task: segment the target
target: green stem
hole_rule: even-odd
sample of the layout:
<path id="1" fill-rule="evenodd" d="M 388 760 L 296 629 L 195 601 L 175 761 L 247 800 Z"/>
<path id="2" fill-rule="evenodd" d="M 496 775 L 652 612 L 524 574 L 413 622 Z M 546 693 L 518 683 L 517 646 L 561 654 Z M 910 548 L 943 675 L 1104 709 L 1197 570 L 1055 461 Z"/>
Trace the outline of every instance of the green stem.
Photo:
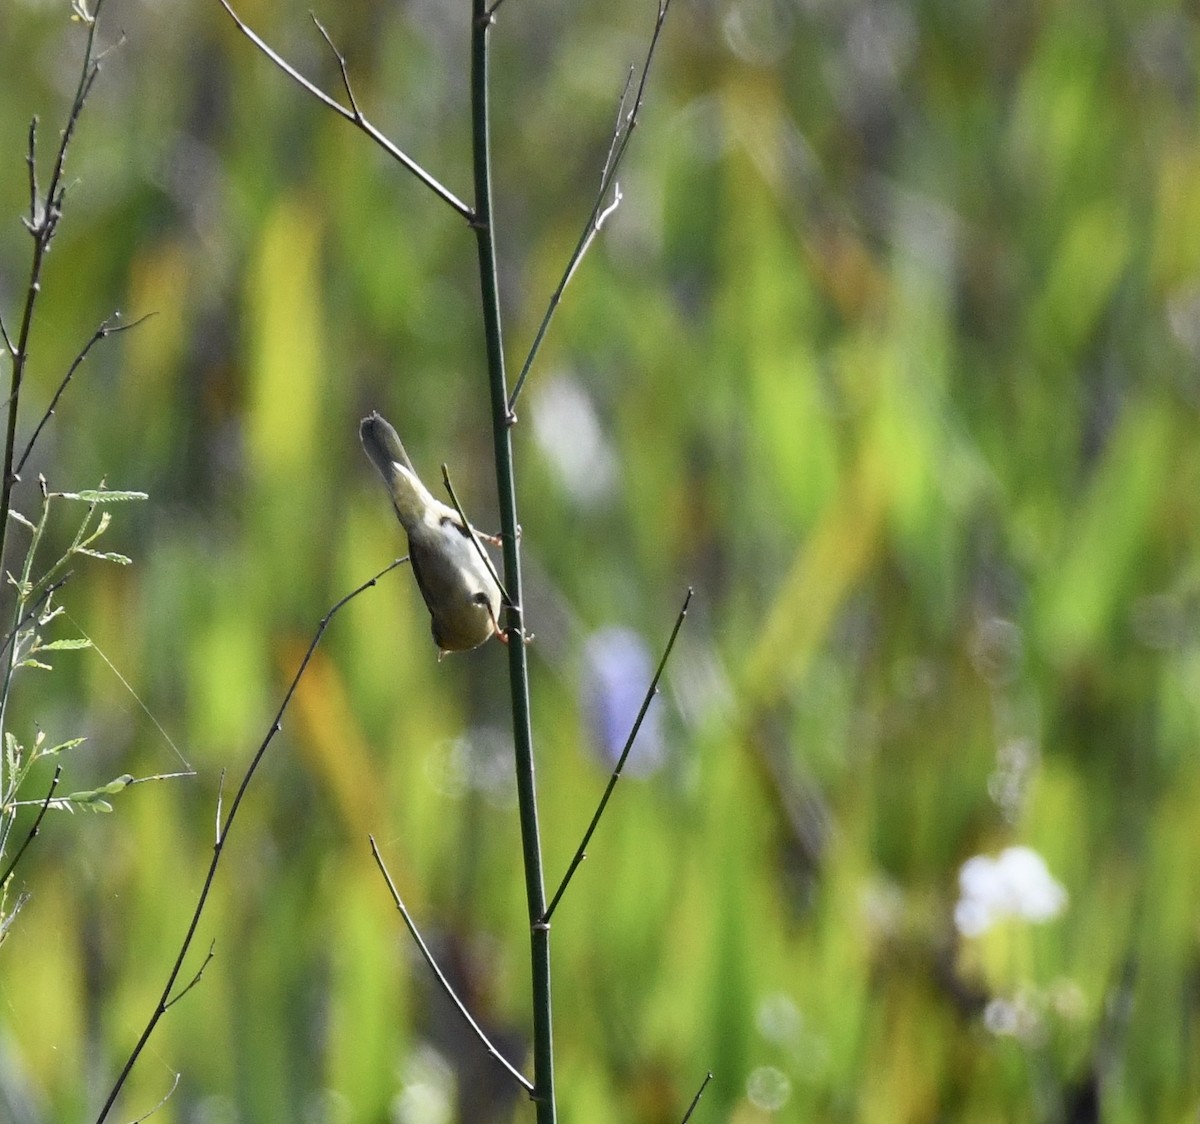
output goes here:
<path id="1" fill-rule="evenodd" d="M 549 927 L 543 920 L 546 905 L 538 821 L 523 618 L 523 602 L 511 433 L 504 363 L 491 200 L 491 171 L 488 100 L 488 34 L 492 19 L 486 0 L 472 0 L 472 104 L 475 219 L 492 412 L 494 446 L 505 571 L 505 585 L 511 601 L 506 610 L 515 761 L 531 945 L 533 1015 L 534 1091 L 537 1124 L 553 1124 L 557 1120 L 554 1087 Z"/>
<path id="2" fill-rule="evenodd" d="M 33 118 L 28 131 L 27 160 L 29 191 L 29 215 L 25 223 L 34 241 L 26 295 L 15 342 L 6 331 L 0 333 L 11 354 L 11 367 L 3 450 L 0 454 L 0 567 L 7 553 L 13 490 L 17 478 L 13 468 L 21 393 L 29 357 L 30 340 L 38 298 L 41 292 L 41 276 L 44 262 L 61 216 L 65 187 L 63 180 L 67 151 L 92 83 L 100 69 L 95 52 L 98 14 L 105 0 L 96 0 L 94 11 L 89 19 L 86 45 L 75 96 L 60 138 L 48 187 L 43 198 L 39 198 L 37 170 L 37 117 Z M 0 689 L 0 744 L 2 740 L 18 647 L 15 630 L 25 607 L 20 594 L 14 617 L 13 641 L 3 673 L 3 685 Z M 4 776 L 3 750 L 0 746 L 0 792 L 5 792 L 15 778 Z M 7 825 L 0 841 L 0 851 L 7 836 Z M 25 565 L 28 573 L 34 547 Z"/>
<path id="3" fill-rule="evenodd" d="M 36 163 L 37 118 L 33 119 L 29 128 L 27 157 L 30 191 L 28 228 L 35 241 L 25 301 L 18 336 L 12 351 L 12 365 L 7 403 L 8 413 L 0 474 L 0 560 L 3 559 L 8 540 L 8 528 L 13 489 L 16 479 L 13 468 L 20 396 L 29 355 L 30 337 L 38 297 L 41 291 L 41 274 L 45 258 L 59 222 L 65 189 L 63 180 L 67 151 L 92 83 L 99 69 L 95 51 L 98 15 L 105 0 L 97 0 L 88 24 L 88 32 L 82 67 L 73 102 L 61 135 L 49 183 L 44 198 L 38 199 Z"/>
<path id="4" fill-rule="evenodd" d="M 42 507 L 39 521 L 33 528 L 31 540 L 23 565 L 16 592 L 11 629 L 11 641 L 4 664 L 2 682 L 0 686 L 0 741 L 7 727 L 7 714 L 14 673 L 21 656 L 20 645 L 20 629 L 31 595 L 34 560 L 47 524 L 50 498 L 43 490 Z M 0 790 L 6 800 L 10 799 L 10 788 L 15 795 L 16 776 L 6 776 L 0 783 Z M 0 836 L 0 853 L 3 852 L 11 822 L 7 822 Z"/>

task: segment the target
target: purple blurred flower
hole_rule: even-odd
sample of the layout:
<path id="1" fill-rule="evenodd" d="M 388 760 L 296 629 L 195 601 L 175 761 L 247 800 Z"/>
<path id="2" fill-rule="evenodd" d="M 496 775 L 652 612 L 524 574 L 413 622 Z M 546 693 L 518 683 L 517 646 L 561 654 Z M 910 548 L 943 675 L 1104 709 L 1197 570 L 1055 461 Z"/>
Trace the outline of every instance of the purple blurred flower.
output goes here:
<path id="1" fill-rule="evenodd" d="M 615 766 L 635 721 L 654 673 L 655 665 L 649 649 L 637 632 L 621 627 L 607 627 L 594 632 L 585 645 L 582 702 L 591 740 L 608 768 Z M 661 701 L 656 697 L 649 707 L 626 764 L 626 772 L 648 774 L 661 767 L 664 751 L 661 723 Z"/>

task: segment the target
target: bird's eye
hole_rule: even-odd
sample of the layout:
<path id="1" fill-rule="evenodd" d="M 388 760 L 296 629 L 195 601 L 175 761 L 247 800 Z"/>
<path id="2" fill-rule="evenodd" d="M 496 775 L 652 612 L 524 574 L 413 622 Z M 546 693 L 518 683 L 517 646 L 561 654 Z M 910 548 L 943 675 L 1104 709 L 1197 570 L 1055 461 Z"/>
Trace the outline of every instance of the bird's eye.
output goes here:
<path id="1" fill-rule="evenodd" d="M 478 605 L 488 606 L 490 603 L 486 593 L 479 591 L 472 595 L 471 600 L 474 603 Z"/>

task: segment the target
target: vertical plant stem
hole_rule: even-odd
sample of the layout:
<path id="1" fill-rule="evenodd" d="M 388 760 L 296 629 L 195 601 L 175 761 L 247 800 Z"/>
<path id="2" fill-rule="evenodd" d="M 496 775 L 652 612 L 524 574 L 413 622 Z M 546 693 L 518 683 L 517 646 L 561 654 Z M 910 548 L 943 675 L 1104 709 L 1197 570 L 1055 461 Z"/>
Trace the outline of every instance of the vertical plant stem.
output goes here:
<path id="1" fill-rule="evenodd" d="M 96 54 L 97 19 L 104 0 L 95 0 L 93 12 L 86 19 L 88 29 L 85 49 L 75 96 L 59 141 L 48 187 L 43 198 L 39 198 L 37 167 L 37 117 L 29 125 L 26 156 L 29 190 L 29 213 L 25 223 L 34 243 L 24 304 L 15 342 L 4 329 L 0 336 L 12 355 L 3 449 L 0 453 L 0 567 L 6 557 L 14 486 L 17 481 L 14 460 L 21 393 L 29 358 L 30 340 L 38 298 L 41 292 L 43 265 L 60 218 L 66 189 L 63 180 L 67 152 L 89 91 L 100 67 Z M 18 659 L 16 630 L 24 608 L 23 594 L 19 594 L 14 619 L 13 643 L 6 662 L 0 694 L 0 740 L 2 744 L 13 670 Z M 16 778 L 5 775 L 5 755 L 0 748 L 0 796 L 7 793 Z M 78 14 L 87 12 L 81 3 Z"/>
<path id="2" fill-rule="evenodd" d="M 29 355 L 30 338 L 37 299 L 41 291 L 41 275 L 45 258 L 61 217 L 64 193 L 63 176 L 68 148 L 93 81 L 99 69 L 96 53 L 97 22 L 104 0 L 97 0 L 88 22 L 88 31 L 82 66 L 73 102 L 61 135 L 49 183 L 44 198 L 39 200 L 36 169 L 37 119 L 33 119 L 29 128 L 27 156 L 30 191 L 30 213 L 26 225 L 34 241 L 27 291 L 16 342 L 12 352 L 12 363 L 7 403 L 8 413 L 0 474 L 0 559 L 3 559 L 8 540 L 8 528 L 13 486 L 16 481 L 13 469 L 20 396 Z"/>
<path id="3" fill-rule="evenodd" d="M 488 93 L 488 34 L 493 20 L 486 0 L 472 0 L 471 67 L 475 221 L 492 414 L 493 432 L 506 587 L 511 602 L 506 609 L 515 763 L 531 944 L 534 1058 L 534 1092 L 537 1124 L 553 1124 L 556 1120 L 553 1060 L 549 926 L 543 919 L 546 905 L 537 808 L 524 627 L 516 497 L 511 440 L 511 423 L 504 365 L 492 209 Z"/>
<path id="4" fill-rule="evenodd" d="M 50 500 L 43 483 L 41 513 L 37 524 L 33 527 L 31 540 L 23 565 L 14 602 L 10 644 L 4 663 L 2 680 L 0 684 L 0 742 L 7 728 L 7 714 L 14 674 L 21 657 L 21 629 L 30 596 L 34 561 L 47 525 Z M 0 796 L 7 800 L 11 797 L 9 790 L 15 791 L 16 774 L 4 777 L 0 786 Z M 0 833 L 0 853 L 3 850 L 12 821 L 10 819 Z M 8 759 L 5 752 L 2 759 Z"/>

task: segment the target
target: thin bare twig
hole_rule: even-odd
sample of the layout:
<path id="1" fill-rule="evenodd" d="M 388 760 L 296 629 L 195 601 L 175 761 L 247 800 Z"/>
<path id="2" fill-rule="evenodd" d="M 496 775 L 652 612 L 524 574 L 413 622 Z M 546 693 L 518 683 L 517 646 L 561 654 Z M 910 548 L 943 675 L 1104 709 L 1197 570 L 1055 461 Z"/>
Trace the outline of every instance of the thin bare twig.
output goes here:
<path id="1" fill-rule="evenodd" d="M 168 1000 L 165 1005 L 168 1010 L 177 1003 L 200 982 L 205 970 L 214 957 L 215 953 L 215 940 L 213 940 L 203 962 L 190 981 L 173 997 Z"/>
<path id="2" fill-rule="evenodd" d="M 63 179 L 68 151 L 89 92 L 99 72 L 103 53 L 96 52 L 97 20 L 105 0 L 97 0 L 90 14 L 84 6 L 84 0 L 78 0 L 72 7 L 88 29 L 79 79 L 65 125 L 61 133 L 47 189 L 43 197 L 39 190 L 37 167 L 37 117 L 33 118 L 29 127 L 26 158 L 29 187 L 29 215 L 24 221 L 34 243 L 25 298 L 15 342 L 4 332 L 13 359 L 9 381 L 8 410 L 0 476 L 0 560 L 4 556 L 8 532 L 8 519 L 16 476 L 13 469 L 20 396 L 29 357 L 30 336 L 41 283 L 43 264 L 63 213 L 66 188 Z"/>
<path id="3" fill-rule="evenodd" d="M 385 879 L 392 898 L 410 934 L 416 943 L 424 959 L 446 994 L 490 1055 L 496 1059 L 516 1082 L 527 1092 L 532 1093 L 534 1089 L 533 1083 L 505 1058 L 488 1037 L 464 1005 L 443 973 L 417 928 L 398 892 L 379 850 L 374 835 L 369 835 L 370 846 L 376 863 Z"/>
<path id="4" fill-rule="evenodd" d="M 142 783 L 156 782 L 171 779 L 181 779 L 195 777 L 197 774 L 196 770 L 189 767 L 187 771 L 181 771 L 162 774 L 156 774 L 138 777 L 134 777 L 128 782 L 130 786 Z"/>
<path id="5" fill-rule="evenodd" d="M 155 314 L 149 313 L 127 324 L 112 324 L 113 319 L 119 319 L 120 313 L 116 312 L 101 323 L 73 361 L 53 396 L 46 410 L 34 430 L 13 471 L 19 477 L 42 430 L 54 414 L 58 403 L 77 370 L 86 359 L 92 348 L 99 342 L 109 336 L 135 328 Z"/>
<path id="6" fill-rule="evenodd" d="M 28 834 L 6 869 L 0 876 L 0 889 L 4 886 L 13 873 L 28 846 L 37 835 L 42 821 L 49 807 L 62 775 L 62 765 L 58 764 L 55 769 L 49 789 L 42 802 L 34 822 Z"/>
<path id="7" fill-rule="evenodd" d="M 586 849 L 620 777 L 649 707 L 658 690 L 658 685 L 680 630 L 684 622 L 693 594 L 693 588 L 689 587 L 667 644 L 619 758 L 614 768 L 594 814 L 560 884 L 543 916 L 543 923 L 548 924 L 552 915 L 577 869 L 586 856 Z"/>
<path id="8" fill-rule="evenodd" d="M 156 1026 L 172 1002 L 171 994 L 199 926 L 232 825 L 251 781 L 268 748 L 282 727 L 282 719 L 314 654 L 319 643 L 334 616 L 349 602 L 376 584 L 386 574 L 406 560 L 406 556 L 396 560 L 334 604 L 321 620 L 267 732 L 247 768 L 223 823 L 218 830 L 211 861 L 183 940 L 162 992 L 148 1021 L 101 1108 L 95 1124 L 102 1124 L 110 1112 L 134 1065 L 144 1050 Z"/>
<path id="9" fill-rule="evenodd" d="M 595 237 L 599 234 L 609 217 L 615 213 L 623 199 L 619 183 L 614 183 L 612 202 L 602 211 L 597 215 L 588 232 L 583 245 L 578 255 L 570 265 L 563 282 L 563 290 L 570 281 Z"/>
<path id="10" fill-rule="evenodd" d="M 671 0 L 659 0 L 656 21 L 631 109 L 624 111 L 633 72 L 628 77 L 619 102 L 618 117 L 601 177 L 600 188 L 576 246 L 551 297 L 532 344 L 508 400 L 509 417 L 515 416 L 515 407 L 533 362 L 540 349 L 550 322 L 577 267 L 599 231 L 620 201 L 619 188 L 616 184 L 616 177 L 639 118 L 651 65 Z M 615 188 L 613 203 L 606 206 L 609 190 Z"/>
<path id="11" fill-rule="evenodd" d="M 345 57 L 336 47 L 326 29 L 314 13 L 310 12 L 310 17 L 339 65 L 343 86 L 354 116 L 360 119 L 363 117 L 350 81 Z"/>
<path id="12" fill-rule="evenodd" d="M 625 84 L 622 90 L 609 148 L 601 173 L 601 191 L 594 205 L 592 221 L 588 224 L 561 280 L 560 286 L 552 300 L 555 306 L 592 243 L 610 216 L 616 212 L 623 198 L 619 183 L 613 178 L 613 199 L 609 205 L 597 213 L 595 208 L 599 207 L 604 195 L 603 185 L 611 175 L 615 177 L 614 164 L 619 143 L 626 134 L 625 123 L 627 118 L 626 105 L 636 70 L 631 66 L 628 71 Z"/>
<path id="13" fill-rule="evenodd" d="M 447 466 L 443 462 L 442 467 L 443 481 L 452 502 L 485 566 L 501 592 L 502 600 L 505 607 L 513 607 L 513 603 L 506 590 L 490 557 L 480 541 L 478 533 L 467 517 L 463 508 L 456 495 L 449 476 Z"/>
<path id="14" fill-rule="evenodd" d="M 710 1070 L 706 1075 L 682 1119 L 681 1124 L 686 1124 L 691 1118 L 705 1090 L 713 1077 L 713 1073 Z"/>
<path id="15" fill-rule="evenodd" d="M 215 829 L 214 840 L 218 845 L 221 841 L 222 814 L 224 791 L 224 786 L 226 775 L 226 769 L 222 768 L 219 779 L 215 818 Z"/>
<path id="16" fill-rule="evenodd" d="M 27 135 L 26 159 L 29 190 L 29 216 L 26 222 L 27 229 L 33 230 L 40 220 L 38 215 L 40 194 L 38 184 L 36 158 L 38 119 L 36 114 L 31 120 Z"/>
<path id="17" fill-rule="evenodd" d="M 337 50 L 323 27 L 314 17 L 314 22 L 337 59 L 351 106 L 349 110 L 301 74 L 244 22 L 227 0 L 218 0 L 241 32 L 272 62 L 284 73 L 329 109 L 362 131 L 469 223 L 473 223 L 475 217 L 472 209 L 451 192 L 377 128 L 360 110 L 350 87 L 345 59 Z"/>
<path id="18" fill-rule="evenodd" d="M 17 897 L 12 907 L 6 915 L 0 915 L 0 945 L 2 945 L 7 936 L 9 930 L 20 912 L 28 902 L 31 896 L 28 892 L 22 892 Z"/>
<path id="19" fill-rule="evenodd" d="M 6 651 L 22 628 L 40 612 L 42 607 L 56 591 L 64 585 L 73 575 L 75 571 L 69 571 L 46 588 L 16 624 L 13 629 L 0 644 L 0 658 L 4 655 Z"/>
<path id="20" fill-rule="evenodd" d="M 174 1076 L 174 1080 L 170 1089 L 158 1103 L 148 1111 L 141 1116 L 132 1121 L 131 1124 L 141 1124 L 159 1111 L 175 1093 L 181 1079 L 181 1074 L 177 1071 Z"/>

